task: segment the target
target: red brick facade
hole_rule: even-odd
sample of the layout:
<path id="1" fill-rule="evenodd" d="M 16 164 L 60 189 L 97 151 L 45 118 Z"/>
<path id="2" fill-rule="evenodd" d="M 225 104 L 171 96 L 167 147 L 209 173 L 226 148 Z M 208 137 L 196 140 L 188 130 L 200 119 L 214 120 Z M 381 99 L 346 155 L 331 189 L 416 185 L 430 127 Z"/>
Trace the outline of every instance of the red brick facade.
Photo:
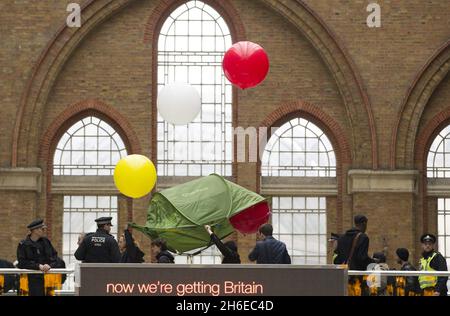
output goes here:
<path id="1" fill-rule="evenodd" d="M 382 28 L 368 28 L 365 23 L 367 3 L 319 0 L 289 0 L 283 1 L 261 0 L 204 0 L 220 13 L 228 24 L 234 41 L 249 40 L 261 44 L 269 55 L 271 66 L 266 80 L 258 87 L 243 91 L 233 88 L 233 126 L 267 127 L 277 125 L 295 115 L 301 115 L 321 127 L 332 142 L 337 156 L 338 195 L 328 199 L 327 204 L 333 217 L 328 219 L 332 229 L 341 232 L 350 226 L 353 214 L 364 212 L 370 217 L 371 251 L 380 250 L 387 244 L 390 260 L 394 260 L 393 249 L 403 246 L 415 249 L 418 235 L 424 230 L 437 231 L 433 213 L 437 199 L 427 197 L 424 163 L 431 140 L 444 125 L 450 122 L 449 33 L 450 10 L 446 1 L 432 0 L 425 9 L 421 0 L 391 2 L 381 1 Z M 13 2 L 6 4 L 0 14 L 2 22 L 10 31 L 4 37 L 0 53 L 2 115 L 0 119 L 0 166 L 4 168 L 37 167 L 42 168 L 42 187 L 40 192 L 0 190 L 0 236 L 8 245 L 0 248 L 0 257 L 14 259 L 15 246 L 25 233 L 27 222 L 37 216 L 45 217 L 51 227 L 50 232 L 60 251 L 62 225 L 59 221 L 62 196 L 51 196 L 51 168 L 54 147 L 63 130 L 85 115 L 96 114 L 115 127 L 125 141 L 129 152 L 140 153 L 156 159 L 157 37 L 163 22 L 173 9 L 184 1 L 177 0 L 87 0 L 82 3 L 82 28 L 70 28 L 65 25 L 67 4 L 74 1 L 63 1 Z M 347 174 L 350 169 L 389 170 L 415 169 L 420 172 L 419 193 L 365 193 L 347 194 Z M 259 163 L 233 163 L 233 174 L 237 183 L 256 191 L 260 189 Z M 131 220 L 144 224 L 149 197 L 138 200 L 120 200 L 122 221 Z M 254 243 L 254 236 L 237 235 L 242 259 Z"/>

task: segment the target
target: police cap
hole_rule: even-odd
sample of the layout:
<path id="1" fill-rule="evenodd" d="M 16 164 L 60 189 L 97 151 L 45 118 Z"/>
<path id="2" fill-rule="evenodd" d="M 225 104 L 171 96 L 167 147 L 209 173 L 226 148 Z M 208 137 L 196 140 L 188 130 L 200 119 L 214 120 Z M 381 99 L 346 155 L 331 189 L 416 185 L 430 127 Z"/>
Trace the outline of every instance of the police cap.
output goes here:
<path id="1" fill-rule="evenodd" d="M 331 233 L 331 235 L 329 239 L 328 239 L 329 241 L 338 240 L 340 237 L 340 235 L 335 233 Z"/>
<path id="2" fill-rule="evenodd" d="M 436 241 L 436 236 L 432 234 L 426 233 L 428 234 L 423 234 L 420 239 L 421 243 L 430 242 L 435 243 Z"/>
<path id="3" fill-rule="evenodd" d="M 101 217 L 97 219 L 94 221 L 98 224 L 96 225 L 104 225 L 109 224 L 110 226 L 114 226 L 111 223 L 112 217 Z"/>
<path id="4" fill-rule="evenodd" d="M 43 219 L 36 219 L 27 226 L 28 229 L 31 230 L 37 229 L 43 227 L 45 228 L 46 226 Z"/>

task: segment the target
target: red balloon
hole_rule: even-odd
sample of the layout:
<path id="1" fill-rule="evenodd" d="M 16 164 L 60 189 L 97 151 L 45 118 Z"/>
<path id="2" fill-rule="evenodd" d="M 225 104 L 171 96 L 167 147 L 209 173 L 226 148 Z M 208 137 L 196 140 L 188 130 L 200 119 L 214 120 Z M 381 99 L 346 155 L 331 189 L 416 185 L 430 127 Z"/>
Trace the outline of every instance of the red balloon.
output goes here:
<path id="1" fill-rule="evenodd" d="M 233 227 L 237 230 L 244 234 L 251 234 L 257 232 L 260 226 L 268 222 L 270 215 L 270 211 L 268 203 L 264 201 L 246 209 L 237 214 L 230 218 L 230 222 Z"/>
<path id="2" fill-rule="evenodd" d="M 259 45 L 248 41 L 242 41 L 235 44 L 225 53 L 222 65 L 226 78 L 232 83 L 244 89 L 256 86 L 264 80 L 269 70 L 269 60 L 267 55 L 263 48 Z"/>

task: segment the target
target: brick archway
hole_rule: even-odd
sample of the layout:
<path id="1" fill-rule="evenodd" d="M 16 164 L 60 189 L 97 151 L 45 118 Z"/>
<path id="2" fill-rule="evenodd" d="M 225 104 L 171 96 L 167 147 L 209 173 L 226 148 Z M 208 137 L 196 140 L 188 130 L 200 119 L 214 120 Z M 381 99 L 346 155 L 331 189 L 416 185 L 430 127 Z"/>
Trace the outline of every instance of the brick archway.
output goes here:
<path id="1" fill-rule="evenodd" d="M 54 120 L 47 129 L 42 138 L 39 154 L 39 163 L 43 171 L 45 182 L 44 198 L 46 209 L 45 215 L 49 229 L 48 231 L 50 238 L 52 233 L 52 220 L 53 216 L 52 201 L 52 185 L 53 155 L 60 138 L 68 128 L 78 121 L 88 116 L 95 116 L 110 124 L 121 137 L 129 154 L 141 152 L 141 147 L 138 138 L 131 125 L 120 113 L 110 106 L 98 100 L 85 100 L 78 103 L 71 105 Z M 129 204 L 127 217 L 130 218 L 132 213 L 131 205 Z"/>
<path id="2" fill-rule="evenodd" d="M 280 106 L 262 121 L 259 128 L 266 127 L 264 128 L 278 127 L 293 118 L 297 117 L 301 117 L 306 119 L 317 125 L 325 133 L 332 143 L 333 148 L 336 153 L 336 172 L 338 188 L 337 203 L 337 223 L 339 232 L 343 229 L 343 196 L 346 185 L 345 166 L 351 165 L 352 161 L 351 149 L 346 136 L 339 124 L 333 118 L 317 107 L 307 102 L 299 100 L 300 101 L 291 102 Z M 257 178 L 260 179 L 261 175 L 261 160 L 258 156 L 257 169 Z M 258 180 L 258 192 L 260 183 Z"/>
<path id="3" fill-rule="evenodd" d="M 418 71 L 403 100 L 398 116 L 398 121 L 393 130 L 391 145 L 391 155 L 390 159 L 391 169 L 400 168 L 410 168 L 414 166 L 415 149 L 415 145 L 420 143 L 420 136 L 416 144 L 416 138 L 421 118 L 424 110 L 431 96 L 442 81 L 450 71 L 450 39 L 440 47 L 436 51 L 427 61 L 423 67 Z"/>
<path id="4" fill-rule="evenodd" d="M 422 205 L 422 231 L 428 231 L 429 227 L 428 226 L 429 221 L 428 214 L 428 207 L 427 198 L 428 194 L 427 167 L 427 159 L 429 150 L 435 138 L 441 131 L 444 127 L 450 124 L 450 106 L 433 117 L 426 125 L 416 140 L 414 158 L 415 166 L 419 171 L 420 176 L 419 183 L 419 198 Z"/>
<path id="5" fill-rule="evenodd" d="M 64 22 L 43 51 L 34 66 L 21 99 L 18 109 L 13 133 L 11 163 L 12 167 L 27 166 L 37 159 L 32 153 L 36 143 L 34 135 L 40 135 L 39 130 L 48 96 L 59 73 L 73 52 L 87 35 L 99 25 L 116 13 L 137 0 L 88 0 L 82 7 L 83 25 L 78 29 L 68 28 Z M 363 157 L 355 156 L 355 160 L 361 165 L 369 164 L 376 169 L 378 165 L 377 143 L 375 126 L 370 101 L 365 91 L 356 67 L 346 51 L 343 45 L 315 12 L 302 1 L 298 0 L 277 1 L 263 0 L 258 0 L 288 20 L 308 39 L 324 61 L 336 81 L 345 104 L 349 123 L 358 122 L 364 122 L 370 128 L 359 130 L 352 125 L 351 139 L 353 144 L 360 144 L 359 148 L 371 154 L 372 161 L 368 162 Z M 242 26 L 233 22 L 237 36 L 236 40 L 246 39 Z M 220 3 L 223 8 L 224 12 L 231 12 L 230 16 L 234 17 L 236 12 L 226 8 L 228 1 L 222 1 L 214 0 L 214 3 Z M 161 10 L 177 2 L 174 0 L 161 0 Z M 156 11 L 151 14 L 162 14 Z M 213 0 L 206 0 L 208 4 Z M 147 33 L 146 37 L 152 36 Z"/>

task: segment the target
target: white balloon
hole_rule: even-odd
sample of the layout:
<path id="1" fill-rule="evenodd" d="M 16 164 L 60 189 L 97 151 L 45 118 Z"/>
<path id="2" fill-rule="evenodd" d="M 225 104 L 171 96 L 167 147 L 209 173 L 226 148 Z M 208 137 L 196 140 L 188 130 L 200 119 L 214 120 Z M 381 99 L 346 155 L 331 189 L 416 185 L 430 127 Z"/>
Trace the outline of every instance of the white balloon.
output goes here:
<path id="1" fill-rule="evenodd" d="M 185 125 L 193 121 L 199 113 L 201 109 L 201 99 L 199 94 L 195 88 L 188 84 L 184 83 L 172 83 L 163 87 L 163 89 L 158 93 L 157 107 L 160 114 L 166 121 L 175 125 Z"/>

